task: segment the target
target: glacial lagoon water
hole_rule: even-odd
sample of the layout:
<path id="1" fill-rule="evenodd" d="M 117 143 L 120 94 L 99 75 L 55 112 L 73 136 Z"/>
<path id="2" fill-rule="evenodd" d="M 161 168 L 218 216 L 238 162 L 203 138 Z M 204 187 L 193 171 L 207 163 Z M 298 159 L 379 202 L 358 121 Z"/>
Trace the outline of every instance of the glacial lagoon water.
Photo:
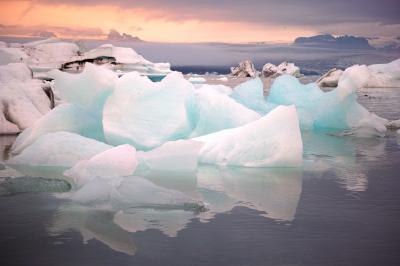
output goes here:
<path id="1" fill-rule="evenodd" d="M 277 169 L 217 168 L 213 166 L 202 165 L 196 174 L 180 175 L 157 173 L 149 174 L 146 178 L 160 186 L 179 191 L 191 196 L 202 198 L 207 202 L 207 211 L 147 208 L 135 209 L 116 209 L 109 206 L 80 206 L 64 198 L 62 192 L 70 189 L 67 183 L 53 180 L 60 176 L 61 169 L 20 169 L 24 174 L 28 174 L 33 181 L 23 177 L 13 180 L 6 177 L 20 174 L 0 164 L 0 251 L 0 265 L 398 265 L 400 256 L 400 135 L 391 131 L 386 138 L 358 138 L 303 132 L 304 154 L 304 164 L 303 168 Z M 358 92 L 359 101 L 370 110 L 388 119 L 400 119 L 400 89 L 363 89 Z M 0 143 L 2 158 L 7 158 L 12 137 L 2 137 Z"/>

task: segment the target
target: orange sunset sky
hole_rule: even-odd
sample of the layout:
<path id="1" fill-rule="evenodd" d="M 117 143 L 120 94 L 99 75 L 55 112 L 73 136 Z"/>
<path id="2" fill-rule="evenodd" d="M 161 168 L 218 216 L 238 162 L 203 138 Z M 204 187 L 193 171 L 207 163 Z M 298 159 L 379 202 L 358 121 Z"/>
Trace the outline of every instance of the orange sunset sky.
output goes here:
<path id="1" fill-rule="evenodd" d="M 307 36 L 325 32 L 336 34 L 351 34 L 374 37 L 378 35 L 389 36 L 395 36 L 400 28 L 397 20 L 389 23 L 379 21 L 379 17 L 374 20 L 369 19 L 345 20 L 329 20 L 315 11 L 316 17 L 312 19 L 314 9 L 297 8 L 288 2 L 285 6 L 270 6 L 278 11 L 273 13 L 263 5 L 266 1 L 258 1 L 261 9 L 265 9 L 265 14 L 257 8 L 257 1 L 247 1 L 255 7 L 244 6 L 245 1 L 232 1 L 232 7 L 227 0 L 225 4 L 213 7 L 213 1 L 208 1 L 204 4 L 191 1 L 172 1 L 172 4 L 162 8 L 163 1 L 106 1 L 102 0 L 76 1 L 56 1 L 48 0 L 26 1 L 22 0 L 12 1 L 0 0 L 0 35 L 7 35 L 28 36 L 37 31 L 44 30 L 54 32 L 58 37 L 79 38 L 104 38 L 111 28 L 137 36 L 146 41 L 173 42 L 256 42 L 260 41 L 275 42 L 290 42 L 298 36 Z M 275 14 L 280 11 L 281 17 Z"/>

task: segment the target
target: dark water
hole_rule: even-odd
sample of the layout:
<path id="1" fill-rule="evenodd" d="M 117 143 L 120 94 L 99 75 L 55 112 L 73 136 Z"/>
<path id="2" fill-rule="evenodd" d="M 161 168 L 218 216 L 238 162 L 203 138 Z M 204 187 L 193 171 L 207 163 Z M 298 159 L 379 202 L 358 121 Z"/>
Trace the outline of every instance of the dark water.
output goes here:
<path id="1" fill-rule="evenodd" d="M 48 185 L 48 192 L 20 193 L 15 190 L 0 197 L 0 265 L 399 265 L 400 258 L 400 136 L 394 131 L 384 138 L 363 138 L 339 137 L 303 132 L 304 152 L 304 166 L 300 169 L 249 169 L 237 168 L 219 169 L 208 166 L 201 166 L 196 175 L 180 176 L 155 175 L 146 177 L 157 185 L 183 192 L 188 195 L 201 198 L 208 202 L 208 211 L 198 213 L 182 210 L 134 209 L 122 210 L 109 207 L 80 206 L 60 197 L 60 184 L 48 183 L 43 179 L 42 184 Z M 400 118 L 399 89 L 367 89 L 359 92 L 360 101 L 370 109 L 387 118 Z M 50 171 L 42 174 L 44 178 L 58 175 Z"/>

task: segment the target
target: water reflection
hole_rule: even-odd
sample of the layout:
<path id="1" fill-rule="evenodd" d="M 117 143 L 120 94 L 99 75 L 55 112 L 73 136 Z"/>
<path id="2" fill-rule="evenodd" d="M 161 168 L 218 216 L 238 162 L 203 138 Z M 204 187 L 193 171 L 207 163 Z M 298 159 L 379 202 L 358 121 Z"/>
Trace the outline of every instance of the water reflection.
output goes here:
<path id="1" fill-rule="evenodd" d="M 307 132 L 303 132 L 304 152 L 304 168 L 280 169 L 222 168 L 204 165 L 200 166 L 197 173 L 184 175 L 171 173 L 151 172 L 141 173 L 141 177 L 154 184 L 156 188 L 166 189 L 174 195 L 178 193 L 190 199 L 206 203 L 207 210 L 199 212 L 192 209 L 178 208 L 162 208 L 138 206 L 134 208 L 135 204 L 108 204 L 96 205 L 91 203 L 84 205 L 70 201 L 59 208 L 48 230 L 52 234 L 63 234 L 70 231 L 79 232 L 82 236 L 83 242 L 87 243 L 94 239 L 104 244 L 115 251 L 133 255 L 141 248 L 134 243 L 134 233 L 151 229 L 157 230 L 169 237 L 176 237 L 180 231 L 185 229 L 191 221 L 196 220 L 207 222 L 214 219 L 216 215 L 230 212 L 235 206 L 242 206 L 255 210 L 263 216 L 269 219 L 292 222 L 295 218 L 298 204 L 301 196 L 303 183 L 303 176 L 324 178 L 327 173 L 334 174 L 337 183 L 347 190 L 353 192 L 362 192 L 368 189 L 368 171 L 377 162 L 382 163 L 382 159 L 386 156 L 386 146 L 387 138 L 364 139 L 360 138 L 344 137 Z M 63 168 L 39 167 L 21 167 L 17 169 L 24 175 L 51 178 L 66 179 L 62 176 Z M 122 188 L 117 186 L 115 190 L 123 193 L 126 201 L 137 201 L 138 194 L 132 195 L 132 187 L 126 186 Z M 127 177 L 119 184 L 124 184 L 135 177 Z M 68 199 L 69 192 L 60 196 Z M 144 193 L 150 200 L 152 195 Z"/>
<path id="2" fill-rule="evenodd" d="M 198 190 L 209 204 L 209 211 L 198 215 L 203 220 L 211 219 L 218 213 L 230 211 L 234 206 L 244 206 L 264 213 L 263 216 L 273 219 L 291 221 L 294 219 L 302 188 L 302 173 L 301 169 L 267 169 L 233 168 L 219 169 L 212 167 L 201 167 L 198 172 Z"/>
<path id="3" fill-rule="evenodd" d="M 89 240 L 95 239 L 106 245 L 115 251 L 124 253 L 129 255 L 133 255 L 136 253 L 137 249 L 132 237 L 128 232 L 113 222 L 115 212 L 110 210 L 103 210 L 95 209 L 74 205 L 67 205 L 60 208 L 55 216 L 52 224 L 47 230 L 52 234 L 61 234 L 72 230 L 80 233 L 84 243 L 88 243 Z"/>
<path id="4" fill-rule="evenodd" d="M 167 236 L 174 237 L 194 219 L 205 221 L 213 219 L 216 214 L 228 212 L 236 206 L 244 206 L 261 212 L 263 216 L 274 219 L 292 221 L 295 215 L 301 192 L 302 184 L 301 176 L 303 172 L 299 169 L 292 169 L 288 170 L 280 169 L 275 170 L 230 168 L 220 169 L 209 166 L 201 166 L 196 176 L 189 176 L 187 182 L 179 182 L 183 177 L 171 175 L 152 174 L 147 177 L 159 186 L 176 190 L 206 202 L 208 210 L 204 212 L 197 212 L 181 209 L 136 208 L 120 209 L 109 206 L 85 206 L 69 201 L 59 208 L 48 230 L 52 234 L 62 234 L 72 230 L 80 233 L 85 244 L 90 240 L 95 239 L 106 245 L 115 251 L 134 256 L 138 248 L 135 243 L 132 233 L 154 229 L 158 230 Z"/>
<path id="5" fill-rule="evenodd" d="M 370 166 L 375 162 L 381 162 L 381 159 L 385 157 L 385 149 L 388 138 L 366 138 L 342 137 L 331 135 L 321 134 L 310 132 L 302 132 L 304 147 L 304 171 L 311 172 L 315 175 L 323 176 L 328 172 L 334 172 L 337 178 L 337 182 L 343 186 L 347 190 L 354 192 L 359 192 L 366 191 L 368 187 L 368 179 L 367 172 Z"/>

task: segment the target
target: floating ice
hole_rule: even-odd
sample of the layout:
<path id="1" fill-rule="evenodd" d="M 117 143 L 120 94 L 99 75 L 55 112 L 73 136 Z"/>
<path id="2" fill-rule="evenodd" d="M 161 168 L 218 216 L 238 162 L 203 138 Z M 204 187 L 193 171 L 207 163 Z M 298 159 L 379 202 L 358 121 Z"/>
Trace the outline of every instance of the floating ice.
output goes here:
<path id="1" fill-rule="evenodd" d="M 233 92 L 230 95 L 231 98 L 240 103 L 248 108 L 257 112 L 263 114 L 267 113 L 268 107 L 264 98 L 264 93 L 263 84 L 260 78 L 256 78 L 251 80 L 250 80 L 241 84 L 234 88 Z"/>
<path id="2" fill-rule="evenodd" d="M 100 140 L 104 139 L 102 128 L 101 121 L 77 105 L 66 103 L 58 106 L 35 122 L 32 126 L 23 131 L 17 138 L 12 147 L 12 151 L 15 155 L 19 153 L 41 136 L 53 132 L 64 131 L 76 133 L 86 137 L 94 138 Z"/>
<path id="3" fill-rule="evenodd" d="M 196 101 L 197 119 L 196 127 L 191 135 L 192 137 L 199 136 L 215 132 L 224 129 L 238 127 L 258 119 L 261 116 L 237 102 L 225 94 L 223 94 L 208 86 L 203 86 L 202 88 L 196 91 Z"/>
<path id="4" fill-rule="evenodd" d="M 379 117 L 371 113 L 357 102 L 357 97 L 355 93 L 356 88 L 361 87 L 366 81 L 365 77 L 366 67 L 360 66 L 355 66 L 346 70 L 343 74 L 337 89 L 329 92 L 324 92 L 314 83 L 303 85 L 294 77 L 287 75 L 282 76 L 276 79 L 272 86 L 267 100 L 268 104 L 277 105 L 281 104 L 286 105 L 295 105 L 298 111 L 300 120 L 300 124 L 303 129 L 331 131 L 343 131 L 352 129 L 351 134 L 363 135 L 380 135 L 385 133 L 387 120 Z"/>
<path id="5" fill-rule="evenodd" d="M 256 77 L 258 73 L 257 72 L 253 63 L 249 60 L 245 60 L 241 62 L 235 67 L 231 67 L 231 72 L 232 76 L 241 77 Z"/>
<path id="6" fill-rule="evenodd" d="M 63 175 L 70 177 L 74 181 L 75 185 L 79 187 L 96 178 L 103 178 L 108 179 L 116 177 L 128 176 L 133 174 L 138 164 L 135 148 L 127 144 L 118 146 L 105 151 L 98 154 L 89 159 L 78 162 L 75 166 L 70 169 L 65 171 Z"/>
<path id="7" fill-rule="evenodd" d="M 191 83 L 196 84 L 202 84 L 206 82 L 206 79 L 202 77 L 191 77 L 188 79 Z"/>
<path id="8" fill-rule="evenodd" d="M 284 74 L 288 74 L 297 77 L 301 76 L 300 75 L 300 69 L 293 63 L 283 62 L 277 66 L 273 64 L 269 63 L 265 64 L 262 69 L 262 76 L 265 77 L 276 77 Z"/>
<path id="9" fill-rule="evenodd" d="M 46 134 L 41 136 L 29 146 L 23 150 L 20 154 L 7 161 L 8 164 L 13 165 L 49 166 L 54 166 L 71 167 L 82 160 L 91 158 L 91 157 L 113 147 L 103 143 L 92 139 L 86 138 L 77 134 L 66 132 L 58 132 Z"/>
<path id="10" fill-rule="evenodd" d="M 0 50 L 0 65 L 5 65 L 11 63 L 19 63 L 24 62 L 27 60 L 28 56 L 21 48 L 9 47 L 1 47 Z"/>
<path id="11" fill-rule="evenodd" d="M 54 69 L 60 68 L 63 63 L 70 61 L 73 57 L 77 56 L 79 51 L 79 47 L 75 43 L 67 42 L 63 42 L 56 39 L 55 38 L 53 42 L 51 38 L 45 42 L 35 43 L 29 43 L 25 45 L 25 49 L 28 53 L 29 57 L 27 61 L 28 65 L 36 72 L 41 72 L 48 71 Z"/>
<path id="12" fill-rule="evenodd" d="M 338 84 L 339 79 L 343 72 L 343 71 L 339 69 L 333 68 L 319 78 L 316 82 L 320 87 L 336 87 Z"/>
<path id="13" fill-rule="evenodd" d="M 54 79 L 54 89 L 60 94 L 61 98 L 67 101 L 78 105 L 96 115 L 101 116 L 104 103 L 109 95 L 113 92 L 116 83 L 119 77 L 113 72 L 103 67 L 87 63 L 82 73 L 76 74 L 72 74 L 55 70 L 48 74 Z"/>
<path id="14" fill-rule="evenodd" d="M 218 132 L 196 138 L 195 140 L 205 143 L 200 152 L 200 161 L 204 163 L 224 165 L 232 165 L 250 167 L 296 167 L 302 165 L 302 143 L 297 114 L 296 110 L 294 106 L 279 106 L 263 117 L 253 122 L 237 128 L 223 130 Z"/>
<path id="15" fill-rule="evenodd" d="M 105 136 L 109 143 L 116 145 L 128 143 L 134 146 L 138 149 L 150 149 L 159 146 L 168 141 L 187 137 L 191 132 L 193 127 L 191 118 L 195 115 L 193 113 L 194 91 L 193 86 L 189 81 L 185 80 L 181 74 L 174 72 L 165 77 L 161 82 L 154 83 L 145 77 L 141 77 L 137 72 L 133 72 L 127 74 L 120 78 L 113 93 L 108 99 L 104 107 L 103 116 L 103 124 Z"/>
<path id="16" fill-rule="evenodd" d="M 153 150 L 146 152 L 138 152 L 138 159 L 140 162 L 142 170 L 157 171 L 182 172 L 192 172 L 196 171 L 197 167 L 198 159 L 198 154 L 201 147 L 202 143 L 196 141 L 180 140 L 168 142 L 157 148 Z"/>
<path id="17" fill-rule="evenodd" d="M 0 134 L 5 134 L 17 133 L 30 126 L 44 114 L 50 110 L 50 101 L 42 88 L 43 84 L 41 81 L 32 79 L 32 72 L 25 64 L 19 63 L 15 63 L 2 66 L 0 66 Z"/>
<path id="18" fill-rule="evenodd" d="M 376 64 L 367 66 L 364 78 L 366 79 L 365 84 L 364 82 L 363 87 L 371 88 L 376 87 L 380 88 L 385 87 L 400 87 L 400 59 L 396 60 L 386 64 Z M 350 79 L 354 78 L 356 79 L 359 77 L 357 75 L 344 77 L 342 75 L 344 71 L 333 69 L 335 70 L 331 70 L 321 77 L 317 82 L 321 86 L 334 87 L 343 79 Z"/>
<path id="19" fill-rule="evenodd" d="M 104 44 L 85 53 L 81 56 L 77 56 L 68 61 L 63 64 L 63 69 L 68 70 L 79 70 L 88 62 L 104 66 L 105 67 L 121 74 L 133 71 L 136 71 L 143 75 L 149 75 L 164 76 L 171 72 L 169 63 L 153 63 L 147 60 L 135 52 L 132 48 L 124 47 L 117 47 L 110 44 Z"/>

